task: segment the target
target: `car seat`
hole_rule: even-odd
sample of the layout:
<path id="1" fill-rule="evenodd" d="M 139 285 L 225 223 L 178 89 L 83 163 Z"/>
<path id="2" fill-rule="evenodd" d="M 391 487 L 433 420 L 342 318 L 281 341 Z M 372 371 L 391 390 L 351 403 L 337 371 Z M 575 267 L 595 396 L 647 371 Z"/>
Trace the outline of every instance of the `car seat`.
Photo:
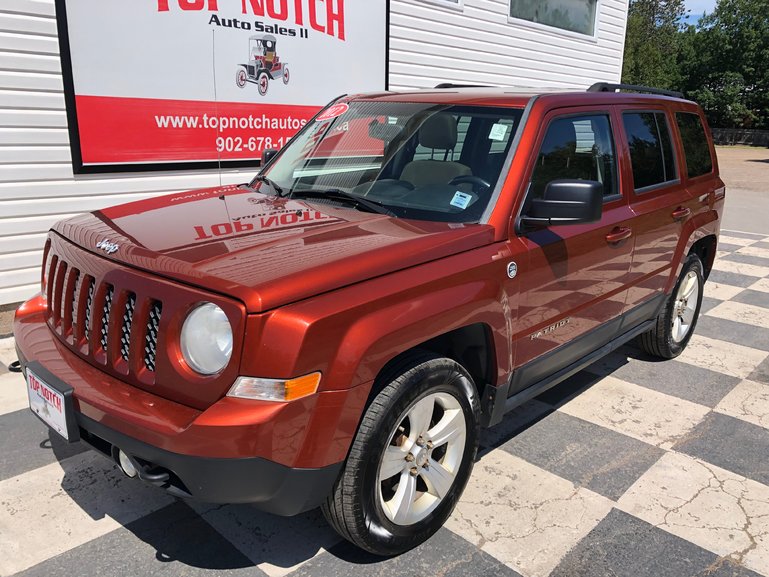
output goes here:
<path id="1" fill-rule="evenodd" d="M 400 179 L 411 183 L 416 187 L 440 184 L 446 184 L 458 176 L 471 175 L 472 171 L 469 167 L 461 163 L 448 160 L 425 159 L 408 162 L 401 173 Z M 458 137 L 456 120 L 452 115 L 443 113 L 436 113 L 423 122 L 418 132 L 418 141 L 420 145 L 433 151 L 440 150 L 445 152 L 444 158 L 456 147 Z"/>

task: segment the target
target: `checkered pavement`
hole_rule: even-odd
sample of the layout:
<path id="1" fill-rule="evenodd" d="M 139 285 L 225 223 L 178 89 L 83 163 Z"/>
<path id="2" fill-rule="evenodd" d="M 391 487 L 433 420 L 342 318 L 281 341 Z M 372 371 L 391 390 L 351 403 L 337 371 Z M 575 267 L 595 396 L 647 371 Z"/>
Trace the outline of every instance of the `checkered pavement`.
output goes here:
<path id="1" fill-rule="evenodd" d="M 686 577 L 769 575 L 769 282 L 769 236 L 724 231 L 713 272 L 706 286 L 702 317 L 687 349 L 678 359 L 659 363 L 629 345 L 508 415 L 502 424 L 483 433 L 479 460 L 461 502 L 445 528 L 419 549 L 389 560 L 374 559 L 338 539 L 316 510 L 289 520 L 264 514 L 249 506 L 215 506 L 179 501 L 121 475 L 110 461 L 78 445 L 68 446 L 50 434 L 26 408 L 25 386 L 19 375 L 6 372 L 6 365 L 14 359 L 11 340 L 0 341 L 0 575 L 188 575 L 221 574 L 284 576 L 450 575 Z"/>

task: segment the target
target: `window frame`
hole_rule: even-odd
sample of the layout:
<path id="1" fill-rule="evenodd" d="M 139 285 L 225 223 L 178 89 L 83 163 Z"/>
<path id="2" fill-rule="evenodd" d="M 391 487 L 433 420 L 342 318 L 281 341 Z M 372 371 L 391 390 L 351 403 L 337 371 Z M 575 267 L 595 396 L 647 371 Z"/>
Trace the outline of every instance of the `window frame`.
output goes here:
<path id="1" fill-rule="evenodd" d="M 446 8 L 450 10 L 460 12 L 464 12 L 464 0 L 418 0 L 422 3 L 440 7 Z"/>
<path id="2" fill-rule="evenodd" d="M 669 111 L 664 108 L 646 108 L 622 108 L 618 110 L 622 123 L 623 147 L 627 152 L 627 158 L 629 174 L 633 184 L 633 193 L 636 195 L 641 195 L 682 183 L 680 161 L 678 157 L 678 147 L 670 117 Z M 635 179 L 633 173 L 633 165 L 629 139 L 625 128 L 624 117 L 627 114 L 645 114 L 643 113 L 660 114 L 665 116 L 667 129 L 672 149 L 671 149 L 676 177 L 656 184 L 650 185 L 640 188 L 635 188 Z"/>
<path id="3" fill-rule="evenodd" d="M 708 127 L 703 116 L 699 111 L 695 111 L 683 109 L 678 109 L 672 112 L 676 125 L 676 130 L 679 137 L 682 155 L 682 160 L 686 169 L 686 178 L 687 182 L 696 181 L 710 177 L 714 175 L 716 168 L 716 162 L 712 145 L 712 138 L 709 134 Z M 711 162 L 711 167 L 709 171 L 696 176 L 689 176 L 688 172 L 689 168 L 686 153 L 686 149 L 681 130 L 679 126 L 677 117 L 679 114 L 684 115 L 691 115 L 696 117 L 699 121 L 706 139 L 706 143 Z"/>
<path id="4" fill-rule="evenodd" d="M 562 28 L 548 24 L 527 20 L 523 18 L 517 17 L 511 15 L 511 0 L 507 0 L 507 23 L 532 29 L 537 32 L 549 32 L 553 34 L 590 42 L 594 44 L 598 44 L 598 38 L 600 17 L 603 0 L 596 0 L 596 7 L 593 24 L 593 33 L 589 34 Z M 442 1 L 440 0 L 423 0 L 426 1 Z"/>
<path id="5" fill-rule="evenodd" d="M 610 106 L 597 105 L 594 107 L 575 109 L 571 112 L 559 113 L 557 109 L 553 110 L 551 115 L 546 118 L 546 122 L 538 134 L 536 142 L 536 148 L 532 150 L 524 181 L 525 185 L 525 196 L 519 211 L 519 217 L 531 196 L 531 183 L 536 163 L 546 136 L 552 124 L 556 121 L 571 118 L 591 116 L 606 116 L 609 122 L 609 128 L 611 135 L 614 152 L 614 161 L 617 192 L 611 195 L 603 197 L 603 205 L 611 204 L 619 200 L 624 200 L 622 181 L 623 180 L 618 136 L 615 127 L 615 120 Z"/>

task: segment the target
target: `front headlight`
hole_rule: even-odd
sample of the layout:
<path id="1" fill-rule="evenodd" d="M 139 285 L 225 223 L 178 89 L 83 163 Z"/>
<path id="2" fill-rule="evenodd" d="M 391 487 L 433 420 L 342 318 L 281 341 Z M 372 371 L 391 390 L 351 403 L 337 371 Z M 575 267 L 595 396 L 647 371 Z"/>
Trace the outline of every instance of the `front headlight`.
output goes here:
<path id="1" fill-rule="evenodd" d="M 227 366 L 231 358 L 233 345 L 233 336 L 231 326 L 225 312 L 219 307 L 212 303 L 205 303 L 191 311 L 184 322 L 181 333 L 181 349 L 185 360 L 189 367 L 202 375 L 211 375 L 219 372 Z"/>

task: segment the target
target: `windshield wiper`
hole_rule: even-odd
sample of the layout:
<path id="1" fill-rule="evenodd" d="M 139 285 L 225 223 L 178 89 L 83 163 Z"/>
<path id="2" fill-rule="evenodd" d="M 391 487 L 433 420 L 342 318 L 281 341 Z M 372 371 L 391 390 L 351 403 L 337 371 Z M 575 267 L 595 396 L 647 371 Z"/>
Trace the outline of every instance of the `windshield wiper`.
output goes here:
<path id="1" fill-rule="evenodd" d="M 260 182 L 265 183 L 271 187 L 276 192 L 277 196 L 282 197 L 286 196 L 282 187 L 281 187 L 274 181 L 270 179 L 264 175 L 259 174 L 254 177 L 253 182 Z"/>
<path id="2" fill-rule="evenodd" d="M 394 217 L 397 215 L 381 203 L 335 188 L 328 189 L 316 189 L 292 190 L 288 195 L 289 198 L 327 198 L 344 202 L 365 209 L 370 212 Z"/>

